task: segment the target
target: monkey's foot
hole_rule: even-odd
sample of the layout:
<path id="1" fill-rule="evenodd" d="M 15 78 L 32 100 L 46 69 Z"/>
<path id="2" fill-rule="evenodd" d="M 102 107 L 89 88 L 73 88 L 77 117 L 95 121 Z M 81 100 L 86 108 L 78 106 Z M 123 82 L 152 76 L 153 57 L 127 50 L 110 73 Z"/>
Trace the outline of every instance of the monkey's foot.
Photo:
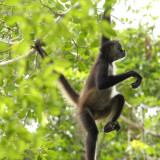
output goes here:
<path id="1" fill-rule="evenodd" d="M 110 132 L 114 130 L 118 131 L 120 128 L 120 126 L 118 122 L 116 121 L 114 122 L 108 122 L 104 127 L 104 132 L 106 133 Z"/>

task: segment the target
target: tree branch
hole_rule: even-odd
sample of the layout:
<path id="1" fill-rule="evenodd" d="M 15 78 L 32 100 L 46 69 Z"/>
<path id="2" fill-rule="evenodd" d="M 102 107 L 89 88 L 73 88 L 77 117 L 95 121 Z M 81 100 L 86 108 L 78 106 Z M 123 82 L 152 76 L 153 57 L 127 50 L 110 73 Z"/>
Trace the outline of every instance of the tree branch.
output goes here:
<path id="1" fill-rule="evenodd" d="M 136 129 L 137 130 L 144 130 L 146 134 L 149 134 L 156 137 L 160 138 L 160 134 L 158 134 L 150 130 L 146 130 L 146 129 L 138 125 L 127 118 L 125 116 L 121 115 L 120 118 L 121 119 L 125 122 L 132 128 Z"/>
<path id="2" fill-rule="evenodd" d="M 35 67 L 34 68 L 29 75 L 27 79 L 29 79 L 32 75 L 36 69 L 37 67 L 37 62 L 38 54 L 37 52 L 34 62 L 35 60 Z"/>
<path id="3" fill-rule="evenodd" d="M 123 24 L 126 24 L 123 22 L 118 18 L 112 15 L 111 16 L 119 21 Z"/>
<path id="4" fill-rule="evenodd" d="M 159 138 L 160 138 L 160 134 L 158 134 L 150 130 L 145 130 L 146 134 L 151 134 L 149 135 L 155 136 Z"/>
<path id="5" fill-rule="evenodd" d="M 31 49 L 29 53 L 25 55 L 23 55 L 17 58 L 3 62 L 0 63 L 0 66 L 5 66 L 11 63 L 17 62 L 18 61 L 24 58 L 26 58 L 30 56 L 36 52 L 36 49 Z"/>
<path id="6" fill-rule="evenodd" d="M 76 48 L 77 52 L 77 60 L 79 55 L 78 50 L 78 46 L 76 42 L 72 39 L 73 42 Z"/>
<path id="7" fill-rule="evenodd" d="M 45 7 L 49 9 L 55 16 L 63 16 L 67 14 L 72 8 L 78 8 L 79 7 L 79 3 L 78 2 L 76 3 L 67 10 L 61 13 L 56 12 L 50 7 L 42 2 L 42 0 L 40 0 L 41 4 Z"/>
<path id="8" fill-rule="evenodd" d="M 131 111 L 131 113 L 134 119 L 137 123 L 138 124 L 139 124 L 141 120 L 136 116 L 136 112 L 131 104 L 130 104 L 126 101 L 125 100 L 125 104 Z"/>
<path id="9" fill-rule="evenodd" d="M 1 49 L 0 53 L 3 53 L 8 51 L 12 48 L 8 48 L 10 49 L 2 50 Z"/>
<path id="10" fill-rule="evenodd" d="M 125 117 L 126 116 L 121 115 L 120 118 L 121 119 L 125 122 L 132 128 L 139 130 L 141 130 L 141 127 L 135 123 Z"/>

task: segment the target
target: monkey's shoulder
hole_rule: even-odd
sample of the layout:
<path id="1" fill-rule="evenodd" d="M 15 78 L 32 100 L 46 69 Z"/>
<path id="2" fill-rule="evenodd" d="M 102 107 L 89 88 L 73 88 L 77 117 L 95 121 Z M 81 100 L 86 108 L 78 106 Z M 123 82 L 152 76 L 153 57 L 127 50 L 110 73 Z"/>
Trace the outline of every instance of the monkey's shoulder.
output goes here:
<path id="1" fill-rule="evenodd" d="M 97 72 L 101 72 L 106 73 L 109 75 L 114 75 L 115 74 L 116 66 L 115 68 L 115 63 L 108 63 L 108 62 L 103 60 L 103 61 L 96 64 L 95 65 L 94 69 L 96 73 Z"/>

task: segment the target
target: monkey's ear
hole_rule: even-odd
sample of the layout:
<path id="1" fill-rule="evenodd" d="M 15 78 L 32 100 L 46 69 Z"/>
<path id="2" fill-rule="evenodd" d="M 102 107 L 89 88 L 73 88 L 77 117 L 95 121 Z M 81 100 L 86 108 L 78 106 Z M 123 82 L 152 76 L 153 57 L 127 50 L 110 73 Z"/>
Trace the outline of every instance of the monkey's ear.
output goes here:
<path id="1" fill-rule="evenodd" d="M 102 45 L 100 49 L 100 50 L 102 54 L 105 53 L 106 49 L 105 46 Z"/>
<path id="2" fill-rule="evenodd" d="M 101 58 L 105 60 L 106 59 L 108 59 L 109 54 L 110 50 L 109 45 L 103 45 L 100 50 L 100 54 Z"/>
<path id="3" fill-rule="evenodd" d="M 101 47 L 100 50 L 103 54 L 104 53 L 108 51 L 109 51 L 109 49 L 110 47 L 108 43 L 104 43 Z"/>

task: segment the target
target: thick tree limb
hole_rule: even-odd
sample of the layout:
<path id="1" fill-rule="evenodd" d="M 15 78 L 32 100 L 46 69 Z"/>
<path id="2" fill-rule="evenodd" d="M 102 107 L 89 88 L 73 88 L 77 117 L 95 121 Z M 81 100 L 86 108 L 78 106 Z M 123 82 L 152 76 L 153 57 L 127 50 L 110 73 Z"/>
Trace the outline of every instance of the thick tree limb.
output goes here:
<path id="1" fill-rule="evenodd" d="M 148 134 L 149 134 L 156 137 L 160 138 L 160 134 L 158 134 L 150 130 L 146 130 L 147 129 L 143 128 L 130 120 L 124 116 L 122 115 L 121 114 L 120 119 L 121 119 L 125 122 L 132 128 L 133 128 L 137 130 L 144 130 L 145 133 Z"/>
<path id="2" fill-rule="evenodd" d="M 151 134 L 149 135 L 155 136 L 159 138 L 160 138 L 160 134 L 158 134 L 150 130 L 145 130 L 146 135 L 147 134 Z"/>
<path id="3" fill-rule="evenodd" d="M 36 52 L 36 49 L 32 48 L 34 49 L 31 49 L 29 53 L 25 55 L 23 55 L 17 58 L 3 62 L 0 63 L 0 66 L 5 66 L 11 63 L 12 63 L 16 62 L 24 58 L 26 58 L 30 56 Z"/>
<path id="4" fill-rule="evenodd" d="M 139 130 L 141 130 L 141 127 L 135 123 L 125 117 L 126 116 L 121 115 L 120 118 L 121 119 L 125 122 L 132 128 Z"/>

